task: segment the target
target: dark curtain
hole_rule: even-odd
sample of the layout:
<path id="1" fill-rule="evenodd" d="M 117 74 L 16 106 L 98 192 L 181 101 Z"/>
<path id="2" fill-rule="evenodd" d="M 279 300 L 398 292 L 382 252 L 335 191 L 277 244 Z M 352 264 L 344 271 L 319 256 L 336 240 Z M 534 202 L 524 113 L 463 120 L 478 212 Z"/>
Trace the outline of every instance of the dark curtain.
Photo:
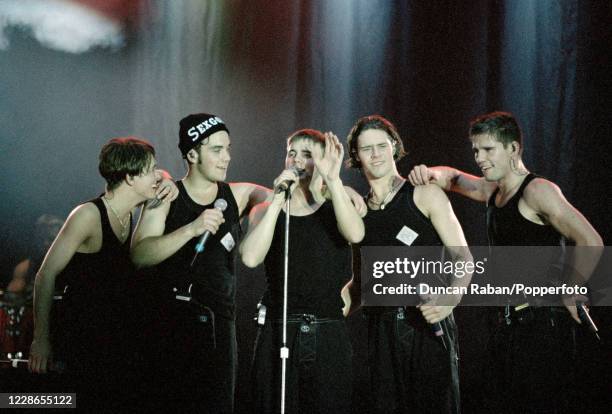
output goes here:
<path id="1" fill-rule="evenodd" d="M 409 155 L 399 166 L 404 174 L 415 164 L 449 165 L 477 173 L 467 134 L 469 119 L 492 110 L 509 110 L 517 116 L 525 137 L 526 167 L 558 183 L 568 199 L 586 215 L 610 245 L 612 234 L 608 213 L 611 187 L 609 130 L 612 126 L 611 7 L 606 1 L 549 0 L 403 1 L 372 0 L 338 1 L 149 1 L 152 7 L 133 32 L 126 49 L 112 52 L 98 49 L 79 56 L 44 49 L 20 31 L 11 32 L 11 46 L 0 54 L 0 188 L 3 234 L 0 238 L 3 278 L 7 280 L 18 258 L 27 254 L 32 224 L 38 215 L 49 212 L 65 217 L 73 206 L 101 192 L 103 183 L 96 173 L 98 149 L 110 136 L 137 135 L 151 140 L 157 146 L 159 163 L 178 178 L 185 172 L 177 148 L 178 119 L 189 113 L 203 111 L 219 114 L 228 124 L 232 134 L 233 158 L 228 179 L 269 185 L 283 167 L 284 139 L 294 130 L 307 127 L 334 131 L 343 139 L 357 117 L 379 112 L 397 125 Z M 479 403 L 479 388 L 484 335 L 481 330 L 482 316 L 474 309 L 460 309 L 462 390 L 465 412 L 473 412 Z M 262 270 L 240 269 L 238 297 L 240 356 L 239 408 L 244 409 L 254 331 L 251 315 L 264 286 Z M 451 195 L 451 200 L 470 244 L 486 244 L 483 206 Z M 366 412 L 367 376 L 363 368 L 365 330 L 359 316 L 351 318 L 356 355 L 356 412 Z M 597 364 L 588 366 L 592 397 L 599 403 L 608 386 L 610 374 Z M 344 171 L 344 181 L 363 192 L 364 181 L 355 171 Z M 601 321 L 609 317 L 600 309 Z"/>

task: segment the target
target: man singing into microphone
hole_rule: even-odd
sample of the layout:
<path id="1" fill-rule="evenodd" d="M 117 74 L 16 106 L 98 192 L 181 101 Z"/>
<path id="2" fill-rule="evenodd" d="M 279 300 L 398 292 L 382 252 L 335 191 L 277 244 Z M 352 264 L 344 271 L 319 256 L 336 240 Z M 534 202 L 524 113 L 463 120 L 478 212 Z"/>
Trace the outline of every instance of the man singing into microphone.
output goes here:
<path id="1" fill-rule="evenodd" d="M 231 413 L 234 409 L 234 392 L 237 358 L 235 323 L 235 258 L 241 235 L 239 220 L 254 205 L 265 200 L 270 190 L 250 183 L 224 183 L 230 160 L 230 138 L 227 126 L 218 116 L 200 113 L 187 116 L 180 121 L 179 136 L 179 148 L 188 165 L 187 175 L 177 183 L 180 195 L 174 202 L 143 214 L 136 230 L 132 246 L 132 259 L 139 268 L 155 266 L 152 278 L 162 297 L 161 303 L 155 303 L 156 310 L 151 357 L 158 359 L 160 372 L 152 374 L 152 398 L 161 398 L 173 406 L 208 413 Z M 194 261 L 195 246 L 206 231 L 210 234 L 202 251 Z M 227 206 L 223 212 L 219 205 L 215 209 L 215 200 L 223 199 Z"/>
<path id="2" fill-rule="evenodd" d="M 364 312 L 368 320 L 369 363 L 371 379 L 373 411 L 377 413 L 460 413 L 457 332 L 452 312 L 453 306 L 440 306 L 431 300 L 417 308 L 407 307 L 366 307 Z M 402 142 L 394 125 L 380 115 L 360 117 L 348 135 L 349 167 L 361 169 L 370 186 L 367 198 L 368 212 L 364 219 L 366 234 L 360 246 L 448 246 L 454 260 L 468 261 L 472 259 L 467 246 L 461 227 L 444 192 L 436 187 L 414 187 L 398 174 L 396 162 L 405 155 Z M 350 294 L 352 311 L 359 306 L 361 285 L 359 263 L 356 259 L 352 279 L 345 288 Z M 472 275 L 468 274 L 462 278 L 454 277 L 451 285 L 467 285 Z M 434 334 L 431 324 L 440 323 L 443 333 L 441 339 Z M 360 252 L 355 248 L 355 258 Z"/>
<path id="3" fill-rule="evenodd" d="M 285 210 L 286 186 L 291 191 L 290 214 L 287 345 L 290 353 L 287 365 L 286 392 L 286 412 L 344 413 L 350 412 L 352 383 L 351 366 L 352 349 L 343 318 L 342 287 L 350 277 L 350 243 L 358 243 L 364 236 L 363 223 L 340 180 L 343 150 L 335 135 L 305 128 L 294 133 L 287 140 L 286 170 L 275 180 L 276 193 L 272 201 L 256 206 L 249 215 L 249 231 L 240 247 L 243 262 L 251 268 L 265 262 L 267 288 L 261 303 L 265 316 L 260 311 L 260 327 L 254 352 L 252 377 L 253 413 L 267 413 L 280 412 L 281 392 L 281 366 L 279 355 L 282 339 Z M 322 198 L 317 201 L 310 190 L 311 183 L 320 188 L 319 181 L 312 175 L 319 175 L 331 196 L 331 203 Z"/>

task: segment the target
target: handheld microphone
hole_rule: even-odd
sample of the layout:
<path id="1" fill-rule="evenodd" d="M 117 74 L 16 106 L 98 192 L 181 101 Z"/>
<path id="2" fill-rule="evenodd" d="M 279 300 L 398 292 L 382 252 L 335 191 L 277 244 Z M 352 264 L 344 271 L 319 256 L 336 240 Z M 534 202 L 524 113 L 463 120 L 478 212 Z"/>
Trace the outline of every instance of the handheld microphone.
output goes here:
<path id="1" fill-rule="evenodd" d="M 286 179 L 281 182 L 276 186 L 275 191 L 276 194 L 285 193 L 289 190 L 292 184 L 296 182 L 296 179 Z M 292 170 L 299 177 L 299 173 L 297 168 L 295 167 L 291 167 L 290 170 Z"/>
<path id="2" fill-rule="evenodd" d="M 591 317 L 584 303 L 577 301 L 576 304 L 578 315 L 583 325 L 587 326 L 590 331 L 593 332 L 597 339 L 600 340 L 598 333 L 598 329 Z"/>
<path id="3" fill-rule="evenodd" d="M 421 283 L 418 286 L 419 297 L 424 301 L 422 302 L 426 302 L 430 299 L 430 295 L 423 293 L 426 292 L 429 287 L 427 284 Z M 437 323 L 430 324 L 432 333 L 437 337 L 441 337 L 445 334 L 440 323 L 436 322 Z"/>
<path id="4" fill-rule="evenodd" d="M 201 235 L 199 240 L 195 247 L 195 254 L 191 263 L 191 267 L 194 264 L 198 254 L 204 251 L 205 244 L 211 235 L 211 232 L 207 230 Z M 223 199 L 219 198 L 214 203 L 214 208 L 222 212 L 226 210 L 227 206 L 227 202 Z"/>
<path id="5" fill-rule="evenodd" d="M 161 206 L 162 202 L 161 200 L 157 198 L 153 198 L 146 203 L 146 207 L 152 209 L 157 208 L 160 204 Z"/>
<path id="6" fill-rule="evenodd" d="M 439 322 L 435 322 L 437 323 L 431 324 L 431 329 L 435 336 L 440 337 L 444 335 L 444 332 Z"/>

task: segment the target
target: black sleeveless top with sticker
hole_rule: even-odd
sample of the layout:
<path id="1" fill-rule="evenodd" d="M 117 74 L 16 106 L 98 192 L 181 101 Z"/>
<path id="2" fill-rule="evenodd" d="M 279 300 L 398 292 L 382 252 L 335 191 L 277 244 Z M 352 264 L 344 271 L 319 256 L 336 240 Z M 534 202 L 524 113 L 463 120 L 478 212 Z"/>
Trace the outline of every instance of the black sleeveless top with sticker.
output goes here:
<path id="1" fill-rule="evenodd" d="M 176 288 L 180 292 L 186 292 L 191 284 L 191 296 L 200 303 L 213 309 L 216 315 L 229 319 L 235 319 L 235 302 L 236 280 L 235 272 L 238 244 L 242 235 L 239 219 L 239 208 L 228 183 L 218 182 L 218 188 L 217 199 L 224 199 L 227 203 L 227 207 L 223 214 L 225 221 L 219 228 L 216 234 L 211 236 L 206 243 L 204 251 L 199 254 L 193 266 L 191 264 L 199 237 L 194 238 L 184 245 L 173 255 L 158 265 L 156 272 L 164 281 L 168 289 Z M 196 219 L 204 210 L 214 208 L 214 202 L 207 205 L 198 204 L 189 196 L 182 182 L 178 180 L 179 197 L 172 202 L 166 221 L 164 234 L 170 233 Z"/>
<path id="2" fill-rule="evenodd" d="M 365 236 L 360 246 L 441 246 L 442 242 L 431 222 L 418 208 L 413 201 L 414 188 L 409 182 L 405 182 L 393 199 L 386 205 L 384 210 L 374 210 L 368 209 L 367 215 L 363 219 L 365 227 Z"/>
<path id="3" fill-rule="evenodd" d="M 418 208 L 413 200 L 414 188 L 410 183 L 406 181 L 392 200 L 383 209 L 377 210 L 368 209 L 367 215 L 363 219 L 365 227 L 365 236 L 359 246 L 442 246 L 443 244 L 431 222 Z M 365 314 L 372 315 L 384 312 L 389 309 L 397 309 L 397 307 L 379 307 L 369 306 L 363 309 Z"/>

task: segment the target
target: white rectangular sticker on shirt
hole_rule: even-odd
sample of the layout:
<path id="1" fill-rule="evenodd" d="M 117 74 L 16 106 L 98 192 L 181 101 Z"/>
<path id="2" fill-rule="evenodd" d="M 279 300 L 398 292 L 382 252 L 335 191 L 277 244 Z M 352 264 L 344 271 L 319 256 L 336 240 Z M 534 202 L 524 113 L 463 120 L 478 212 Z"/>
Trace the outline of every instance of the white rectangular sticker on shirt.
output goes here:
<path id="1" fill-rule="evenodd" d="M 411 245 L 418 236 L 418 233 L 417 233 L 408 227 L 407 226 L 403 226 L 402 228 L 396 236 L 396 239 L 409 246 Z"/>
<path id="2" fill-rule="evenodd" d="M 220 241 L 221 243 L 225 248 L 230 253 L 235 246 L 235 241 L 232 236 L 230 232 L 228 232 Z"/>

